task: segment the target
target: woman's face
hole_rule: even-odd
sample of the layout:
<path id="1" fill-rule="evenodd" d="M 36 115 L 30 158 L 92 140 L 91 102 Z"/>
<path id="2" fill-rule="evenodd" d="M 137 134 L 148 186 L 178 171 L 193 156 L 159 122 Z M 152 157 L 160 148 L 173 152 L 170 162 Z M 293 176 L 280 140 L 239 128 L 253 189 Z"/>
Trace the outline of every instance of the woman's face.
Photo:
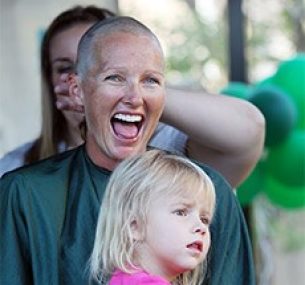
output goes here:
<path id="1" fill-rule="evenodd" d="M 154 131 L 163 110 L 165 97 L 164 60 L 162 51 L 156 40 L 146 35 L 139 35 L 126 32 L 114 32 L 104 36 L 96 37 L 95 42 L 92 46 L 90 55 L 93 60 L 86 74 L 79 78 L 79 95 L 83 101 L 86 116 L 87 130 L 86 144 L 89 155 L 96 164 L 108 169 L 113 169 L 118 162 L 131 155 L 145 151 L 148 142 Z"/>
<path id="2" fill-rule="evenodd" d="M 60 101 L 60 96 L 69 96 L 69 88 L 67 80 L 63 80 L 60 75 L 66 74 L 70 74 L 74 73 L 74 69 L 76 61 L 78 44 L 83 34 L 91 27 L 93 23 L 80 23 L 63 30 L 56 34 L 52 39 L 50 43 L 50 51 L 51 77 L 53 89 L 57 86 L 61 86 L 60 93 L 54 92 L 54 96 L 56 97 L 56 101 Z M 84 119 L 82 114 L 70 111 L 62 111 L 63 114 L 67 121 L 69 127 L 76 128 L 78 129 L 79 124 Z"/>

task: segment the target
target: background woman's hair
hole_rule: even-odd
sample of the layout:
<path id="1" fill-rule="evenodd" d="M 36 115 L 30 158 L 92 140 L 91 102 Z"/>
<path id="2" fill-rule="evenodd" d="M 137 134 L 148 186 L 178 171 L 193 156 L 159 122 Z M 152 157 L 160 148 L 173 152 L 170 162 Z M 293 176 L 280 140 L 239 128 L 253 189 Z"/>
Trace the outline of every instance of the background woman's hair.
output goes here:
<path id="1" fill-rule="evenodd" d="M 35 142 L 31 149 L 26 153 L 25 162 L 28 163 L 50 156 L 58 152 L 58 144 L 67 141 L 66 133 L 67 124 L 62 112 L 57 109 L 55 105 L 55 97 L 52 82 L 52 72 L 50 60 L 50 43 L 54 36 L 60 32 L 75 25 L 86 23 L 93 23 L 115 16 L 115 14 L 108 10 L 94 6 L 76 6 L 63 12 L 54 19 L 46 30 L 42 40 L 40 56 L 41 66 L 42 118 L 42 124 L 40 137 Z"/>

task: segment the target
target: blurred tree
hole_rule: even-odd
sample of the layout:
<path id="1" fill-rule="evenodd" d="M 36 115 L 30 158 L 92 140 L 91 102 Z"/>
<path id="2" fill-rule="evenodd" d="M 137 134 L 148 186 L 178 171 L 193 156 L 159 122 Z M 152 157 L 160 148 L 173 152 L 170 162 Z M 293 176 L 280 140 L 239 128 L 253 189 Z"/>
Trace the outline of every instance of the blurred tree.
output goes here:
<path id="1" fill-rule="evenodd" d="M 244 2 L 244 12 L 247 19 L 247 46 L 249 69 L 249 79 L 253 82 L 264 78 L 270 75 L 276 68 L 279 62 L 291 57 L 297 53 L 305 51 L 305 0 L 283 0 L 273 1 L 249 0 Z"/>
<path id="2" fill-rule="evenodd" d="M 292 40 L 296 49 L 297 52 L 304 52 L 305 50 L 305 1 L 303 0 L 291 0 L 287 1 L 288 0 L 285 1 L 287 9 L 283 11 L 283 16 L 286 21 L 287 28 L 292 30 Z"/>

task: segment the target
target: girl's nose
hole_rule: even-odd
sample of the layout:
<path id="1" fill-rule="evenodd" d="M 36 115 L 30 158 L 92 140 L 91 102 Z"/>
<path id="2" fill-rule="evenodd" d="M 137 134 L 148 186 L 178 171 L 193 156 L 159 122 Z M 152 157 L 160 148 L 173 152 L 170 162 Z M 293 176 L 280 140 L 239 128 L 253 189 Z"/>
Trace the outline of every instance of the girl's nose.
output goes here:
<path id="1" fill-rule="evenodd" d="M 199 233 L 203 235 L 206 233 L 206 228 L 203 226 L 199 226 L 195 228 L 195 233 Z"/>
<path id="2" fill-rule="evenodd" d="M 202 219 L 198 219 L 196 222 L 196 223 L 194 227 L 194 233 L 198 233 L 203 235 L 207 232 L 208 228 L 208 225 L 207 225 L 200 220 Z"/>

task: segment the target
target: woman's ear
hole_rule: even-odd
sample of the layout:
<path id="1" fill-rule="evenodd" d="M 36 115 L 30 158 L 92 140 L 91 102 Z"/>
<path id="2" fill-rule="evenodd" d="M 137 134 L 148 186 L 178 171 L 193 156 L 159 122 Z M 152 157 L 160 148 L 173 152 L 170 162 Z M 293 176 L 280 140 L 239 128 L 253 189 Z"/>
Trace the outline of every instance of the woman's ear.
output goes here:
<path id="1" fill-rule="evenodd" d="M 74 111 L 83 112 L 84 107 L 83 100 L 83 93 L 80 86 L 80 81 L 79 77 L 75 74 L 70 74 L 68 78 L 69 90 L 69 96 L 73 103 L 72 103 Z"/>

